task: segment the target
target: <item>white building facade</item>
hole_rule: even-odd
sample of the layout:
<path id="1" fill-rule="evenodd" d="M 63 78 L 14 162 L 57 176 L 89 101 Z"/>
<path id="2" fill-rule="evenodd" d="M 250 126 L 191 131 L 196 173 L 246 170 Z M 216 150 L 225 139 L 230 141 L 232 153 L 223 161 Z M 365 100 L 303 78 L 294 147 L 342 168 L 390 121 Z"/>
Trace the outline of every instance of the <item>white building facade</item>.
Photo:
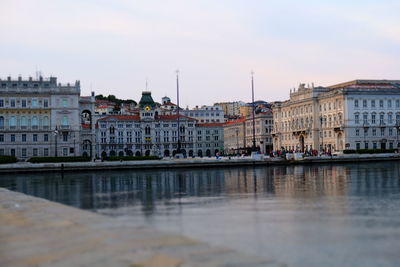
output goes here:
<path id="1" fill-rule="evenodd" d="M 0 155 L 11 155 L 15 156 L 20 160 L 25 160 L 31 157 L 42 156 L 77 156 L 81 155 L 83 145 L 81 138 L 80 84 L 78 80 L 73 84 L 63 84 L 57 83 L 57 78 L 53 77 L 46 79 L 41 77 L 36 80 L 31 78 L 24 80 L 20 77 L 14 80 L 9 77 L 5 80 L 0 80 Z M 92 112 L 94 105 L 89 104 L 85 110 Z"/>
<path id="2" fill-rule="evenodd" d="M 290 92 L 290 100 L 275 103 L 273 108 L 274 118 L 273 140 L 275 150 L 292 150 L 303 151 L 316 150 L 329 152 L 340 151 L 347 149 L 387 149 L 396 148 L 400 145 L 398 140 L 400 121 L 400 81 L 394 80 L 357 80 L 326 87 L 306 87 L 302 84 L 297 91 Z"/>

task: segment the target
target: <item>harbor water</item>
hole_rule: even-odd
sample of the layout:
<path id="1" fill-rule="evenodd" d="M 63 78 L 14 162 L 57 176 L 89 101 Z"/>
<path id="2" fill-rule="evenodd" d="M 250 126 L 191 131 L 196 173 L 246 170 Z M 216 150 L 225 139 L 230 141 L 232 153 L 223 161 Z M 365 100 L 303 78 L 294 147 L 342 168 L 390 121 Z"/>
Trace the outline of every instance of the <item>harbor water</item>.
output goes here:
<path id="1" fill-rule="evenodd" d="M 400 266 L 400 164 L 396 162 L 387 162 L 261 167 L 155 170 L 134 170 L 68 173 L 1 174 L 0 187 L 43 198 L 110 216 L 129 224 L 144 225 L 175 234 L 180 234 L 220 246 L 228 247 L 293 266 Z"/>

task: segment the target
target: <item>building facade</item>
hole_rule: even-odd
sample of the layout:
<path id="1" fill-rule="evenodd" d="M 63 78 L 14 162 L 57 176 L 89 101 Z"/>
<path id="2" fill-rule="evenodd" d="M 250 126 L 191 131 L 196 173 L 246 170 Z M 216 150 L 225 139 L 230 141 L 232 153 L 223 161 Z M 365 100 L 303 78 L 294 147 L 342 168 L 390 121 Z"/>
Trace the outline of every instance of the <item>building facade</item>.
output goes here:
<path id="1" fill-rule="evenodd" d="M 269 111 L 256 112 L 254 118 L 254 123 L 255 127 L 254 134 L 255 146 L 257 150 L 262 154 L 267 154 L 272 151 L 273 147 L 272 131 L 273 127 L 273 117 L 272 110 L 267 110 Z M 253 119 L 251 115 L 246 117 L 245 126 L 245 134 L 246 144 L 249 148 L 253 146 Z"/>
<path id="2" fill-rule="evenodd" d="M 290 100 L 274 104 L 274 128 L 273 132 L 274 144 L 274 149 L 278 150 L 282 149 L 303 151 L 315 149 L 321 151 L 331 152 L 349 149 L 395 148 L 399 146 L 398 138 L 400 122 L 400 81 L 394 80 L 357 80 L 326 87 L 306 87 L 302 85 L 296 90 L 290 93 Z"/>
<path id="3" fill-rule="evenodd" d="M 199 108 L 197 106 L 195 109 L 191 110 L 188 109 L 180 111 L 180 113 L 186 116 L 196 119 L 198 123 L 223 123 L 224 121 L 224 112 L 220 106 L 203 106 Z"/>
<path id="4" fill-rule="evenodd" d="M 196 126 L 196 134 L 195 139 L 196 155 L 200 157 L 204 156 L 209 157 L 214 156 L 219 153 L 222 154 L 224 151 L 224 136 L 223 123 L 197 123 Z"/>
<path id="5" fill-rule="evenodd" d="M 13 155 L 22 161 L 36 156 L 76 156 L 81 155 L 82 144 L 81 137 L 80 84 L 78 80 L 73 84 L 63 84 L 57 83 L 57 78 L 53 77 L 46 79 L 41 77 L 36 80 L 31 78 L 24 80 L 20 77 L 14 80 L 9 77 L 5 80 L 0 80 L 0 154 L 5 155 Z M 85 108 L 92 111 L 93 107 Z"/>
<path id="6" fill-rule="evenodd" d="M 241 154 L 246 151 L 247 151 L 246 147 L 246 117 L 241 118 L 236 120 L 228 121 L 224 123 L 224 148 L 225 154 L 231 155 L 234 154 Z"/>
<path id="7" fill-rule="evenodd" d="M 97 141 L 96 152 L 97 157 L 118 156 L 148 156 L 152 155 L 164 157 L 174 156 L 177 152 L 179 140 L 181 147 L 181 153 L 186 157 L 198 156 L 215 155 L 216 150 L 221 151 L 223 144 L 222 124 L 206 124 L 198 125 L 196 119 L 183 115 L 179 114 L 179 122 L 176 108 L 174 109 L 164 108 L 171 103 L 168 101 L 159 106 L 153 100 L 150 92 L 144 91 L 142 95 L 141 99 L 138 105 L 139 113 L 135 115 L 112 115 L 101 118 L 97 121 L 96 138 Z"/>

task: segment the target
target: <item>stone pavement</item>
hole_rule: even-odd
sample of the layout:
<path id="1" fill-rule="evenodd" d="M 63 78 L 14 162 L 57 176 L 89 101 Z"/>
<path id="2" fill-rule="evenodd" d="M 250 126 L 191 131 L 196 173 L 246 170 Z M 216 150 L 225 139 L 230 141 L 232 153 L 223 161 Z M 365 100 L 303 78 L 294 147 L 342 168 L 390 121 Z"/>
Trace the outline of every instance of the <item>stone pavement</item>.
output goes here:
<path id="1" fill-rule="evenodd" d="M 181 236 L 162 233 L 150 228 L 128 225 L 112 218 L 86 211 L 0 188 L 0 266 L 129 266 L 133 267 L 146 266 L 285 266 L 271 260 L 265 260 L 238 252 L 231 249 L 214 247 L 204 243 Z"/>

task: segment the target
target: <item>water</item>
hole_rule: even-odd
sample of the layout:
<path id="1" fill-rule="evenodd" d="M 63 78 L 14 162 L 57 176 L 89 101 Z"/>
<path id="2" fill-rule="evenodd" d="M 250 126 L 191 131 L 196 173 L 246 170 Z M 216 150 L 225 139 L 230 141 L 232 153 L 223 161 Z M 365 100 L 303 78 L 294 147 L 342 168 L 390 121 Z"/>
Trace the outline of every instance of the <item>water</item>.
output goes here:
<path id="1" fill-rule="evenodd" d="M 144 224 L 165 231 L 181 234 L 214 244 L 232 248 L 295 266 L 400 266 L 400 166 L 398 162 L 335 165 L 238 168 L 192 169 L 161 171 L 123 171 L 68 173 L 63 176 L 58 173 L 29 174 L 0 174 L 0 186 L 13 190 L 112 216 L 125 222 L 140 225 Z"/>

